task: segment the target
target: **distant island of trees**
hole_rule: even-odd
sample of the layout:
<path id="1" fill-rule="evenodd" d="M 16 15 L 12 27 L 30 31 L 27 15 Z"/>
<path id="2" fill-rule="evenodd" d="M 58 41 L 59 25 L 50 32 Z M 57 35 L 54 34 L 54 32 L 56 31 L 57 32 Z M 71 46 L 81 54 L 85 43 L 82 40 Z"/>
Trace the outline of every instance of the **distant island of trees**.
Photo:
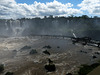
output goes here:
<path id="1" fill-rule="evenodd" d="M 80 20 L 80 18 L 84 19 L 93 18 L 97 19 L 100 18 L 100 17 L 96 16 L 92 17 L 93 16 L 89 17 L 88 15 L 76 16 L 72 15 L 65 17 L 67 16 L 56 16 L 50 15 L 48 16 L 44 16 L 42 19 L 47 19 L 51 18 L 52 19 L 62 18 L 71 19 L 75 19 L 73 18 L 78 19 L 79 18 Z M 34 18 L 20 18 L 23 19 L 41 19 L 40 17 L 36 17 Z"/>
<path id="2" fill-rule="evenodd" d="M 92 18 L 96 19 L 100 19 L 100 17 L 96 16 L 91 17 L 93 16 L 89 17 L 88 15 L 76 16 L 72 15 L 68 16 L 56 16 L 51 15 L 47 16 L 42 17 L 44 18 L 39 17 L 29 18 L 18 18 L 17 20 L 23 19 L 22 20 L 37 19 L 57 19 L 61 18 L 72 19 L 81 19 L 79 18 L 85 19 Z M 11 20 L 13 20 L 12 18 Z"/>

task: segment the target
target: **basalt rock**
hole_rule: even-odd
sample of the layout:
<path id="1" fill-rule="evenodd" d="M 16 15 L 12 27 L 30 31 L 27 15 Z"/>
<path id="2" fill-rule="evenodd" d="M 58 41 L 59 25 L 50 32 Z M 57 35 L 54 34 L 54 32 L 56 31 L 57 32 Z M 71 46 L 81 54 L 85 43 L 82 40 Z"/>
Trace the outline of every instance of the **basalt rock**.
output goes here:
<path id="1" fill-rule="evenodd" d="M 48 55 L 50 55 L 50 54 L 46 49 L 45 51 L 42 52 Z"/>
<path id="2" fill-rule="evenodd" d="M 51 49 L 51 46 L 47 45 L 47 46 L 42 47 L 44 48 Z"/>
<path id="3" fill-rule="evenodd" d="M 8 72 L 4 75 L 14 75 L 14 73 L 12 72 Z"/>
<path id="4" fill-rule="evenodd" d="M 50 64 L 46 65 L 45 66 L 46 71 L 47 69 L 47 72 L 51 72 L 56 70 L 56 69 L 55 65 L 51 59 L 48 59 L 48 63 Z"/>
<path id="5" fill-rule="evenodd" d="M 52 64 L 54 62 L 50 59 L 48 59 L 49 64 Z"/>
<path id="6" fill-rule="evenodd" d="M 48 64 L 50 65 L 45 65 L 45 70 L 46 68 L 47 72 L 51 72 L 56 70 L 56 68 L 54 64 Z"/>
<path id="7" fill-rule="evenodd" d="M 27 46 L 27 45 L 23 47 L 19 50 L 24 50 L 31 49 L 31 46 Z"/>
<path id="8" fill-rule="evenodd" d="M 98 58 L 95 56 L 93 56 L 93 59 Z"/>
<path id="9" fill-rule="evenodd" d="M 69 74 L 65 74 L 68 75 L 73 75 L 71 73 L 67 73 Z"/>
<path id="10" fill-rule="evenodd" d="M 60 48 L 58 45 L 57 48 Z"/>
<path id="11" fill-rule="evenodd" d="M 35 54 L 38 52 L 34 49 L 32 49 L 29 54 L 32 54 L 30 55 Z"/>

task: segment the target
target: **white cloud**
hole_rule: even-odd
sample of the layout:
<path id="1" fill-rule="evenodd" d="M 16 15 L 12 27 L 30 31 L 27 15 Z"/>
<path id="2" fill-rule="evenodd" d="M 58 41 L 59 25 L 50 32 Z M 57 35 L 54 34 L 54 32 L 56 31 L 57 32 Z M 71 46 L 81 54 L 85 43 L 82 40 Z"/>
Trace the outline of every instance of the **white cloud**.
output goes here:
<path id="1" fill-rule="evenodd" d="M 62 4 L 62 3 L 55 0 L 52 2 L 43 3 L 37 2 L 35 1 L 33 4 L 29 5 L 25 3 L 24 4 L 20 3 L 16 3 L 15 0 L 0 0 L 0 18 L 15 18 L 30 17 L 43 16 L 47 15 L 45 16 L 54 15 L 67 15 L 65 16 L 73 14 L 79 14 L 83 12 L 77 9 L 72 8 L 73 6 L 74 5 L 70 3 Z"/>
<path id="2" fill-rule="evenodd" d="M 81 7 L 81 10 L 88 11 L 90 13 L 88 14 L 100 15 L 100 0 L 83 0 L 81 4 L 78 4 L 79 7 Z"/>

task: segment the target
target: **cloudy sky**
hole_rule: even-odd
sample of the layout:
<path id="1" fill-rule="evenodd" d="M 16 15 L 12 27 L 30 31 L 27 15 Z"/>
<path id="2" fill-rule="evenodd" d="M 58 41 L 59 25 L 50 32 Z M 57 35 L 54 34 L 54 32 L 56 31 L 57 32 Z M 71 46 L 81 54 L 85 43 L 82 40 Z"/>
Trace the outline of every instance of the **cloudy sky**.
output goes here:
<path id="1" fill-rule="evenodd" d="M 73 15 L 77 16 L 82 15 L 95 16 L 99 16 L 100 18 L 100 0 L 0 0 L 0 18 L 4 19 L 9 18 L 15 18 L 13 19 L 20 18 L 24 18 L 22 17 L 30 18 L 40 16 L 40 17 L 52 15 L 59 16 L 66 16 Z"/>

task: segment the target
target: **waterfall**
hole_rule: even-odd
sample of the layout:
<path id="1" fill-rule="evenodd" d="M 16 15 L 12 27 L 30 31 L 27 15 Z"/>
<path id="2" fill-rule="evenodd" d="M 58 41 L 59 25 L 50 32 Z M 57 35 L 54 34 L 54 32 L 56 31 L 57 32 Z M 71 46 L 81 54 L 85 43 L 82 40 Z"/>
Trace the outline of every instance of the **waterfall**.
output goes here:
<path id="1" fill-rule="evenodd" d="M 76 39 L 77 38 L 74 32 L 73 35 Z"/>
<path id="2" fill-rule="evenodd" d="M 11 36 L 16 37 L 21 36 L 23 31 L 24 31 L 25 27 L 23 27 L 19 24 L 21 24 L 19 20 L 11 21 L 10 19 L 10 25 L 13 32 L 13 35 Z"/>
<path id="3" fill-rule="evenodd" d="M 67 24 L 69 24 L 69 20 L 67 20 Z"/>
<path id="4" fill-rule="evenodd" d="M 5 22 L 6 30 L 8 30 L 7 19 Z"/>
<path id="5" fill-rule="evenodd" d="M 73 29 L 71 30 L 74 37 L 77 38 L 77 37 L 73 31 Z"/>

